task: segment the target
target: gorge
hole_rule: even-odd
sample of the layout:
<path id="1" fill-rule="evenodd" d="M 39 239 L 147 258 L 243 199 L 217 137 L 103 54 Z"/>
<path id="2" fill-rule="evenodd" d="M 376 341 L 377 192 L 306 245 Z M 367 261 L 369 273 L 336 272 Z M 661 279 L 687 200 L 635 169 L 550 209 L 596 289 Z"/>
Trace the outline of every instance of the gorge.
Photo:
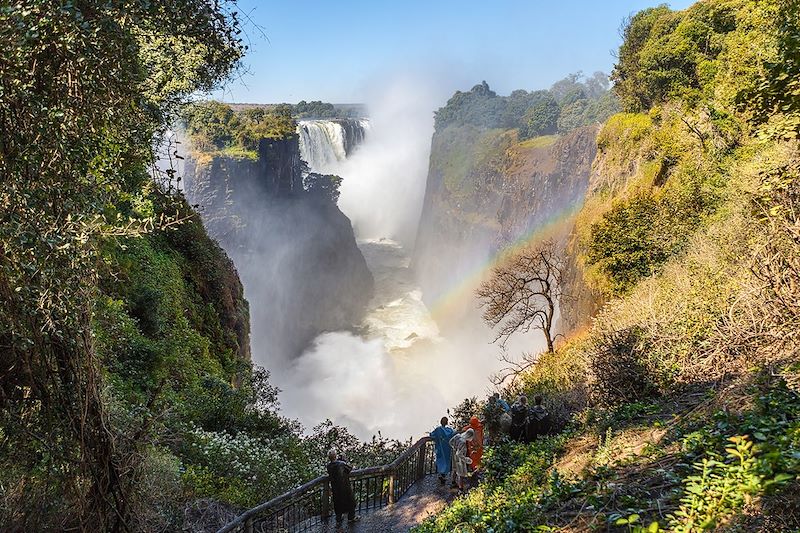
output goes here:
<path id="1" fill-rule="evenodd" d="M 400 438 L 420 434 L 431 424 L 418 413 L 443 413 L 463 398 L 487 391 L 487 378 L 503 366 L 490 329 L 482 321 L 473 294 L 499 254 L 522 239 L 542 239 L 548 232 L 566 238 L 575 209 L 584 196 L 593 154 L 596 129 L 587 127 L 558 140 L 550 136 L 534 145 L 517 140 L 514 130 L 504 131 L 492 143 L 486 158 L 502 158 L 508 166 L 497 171 L 497 179 L 483 179 L 482 160 L 443 178 L 443 170 L 463 152 L 478 148 L 462 142 L 456 146 L 443 139 L 467 132 L 479 143 L 488 141 L 468 126 L 434 131 L 425 104 L 406 104 L 373 109 L 371 118 L 299 119 L 296 134 L 282 141 L 260 141 L 256 161 L 234 161 L 215 155 L 202 171 L 193 161 L 188 166 L 186 192 L 192 203 L 198 203 L 211 233 L 219 236 L 240 270 L 252 311 L 253 359 L 271 370 L 273 380 L 281 389 L 282 412 L 311 427 L 327 417 L 365 439 L 375 434 Z M 322 241 L 309 240 L 307 256 L 289 254 L 295 239 L 275 238 L 275 232 L 285 236 L 320 216 L 312 210 L 334 210 L 331 204 L 310 203 L 308 212 L 300 210 L 299 185 L 303 180 L 297 158 L 307 162 L 309 172 L 342 176 L 338 205 L 353 224 L 355 240 L 336 241 L 337 254 L 361 255 L 374 281 L 374 295 L 359 289 L 357 306 L 343 304 L 353 298 L 352 269 L 331 269 L 330 256 L 315 254 Z M 540 341 L 534 334 L 517 336 L 507 348 L 514 353 L 535 350 Z M 464 190 L 476 191 L 471 199 L 444 186 L 455 178 Z M 280 276 L 263 275 L 275 268 L 275 257 L 283 257 L 285 272 Z M 257 183 L 269 184 L 267 197 L 256 195 Z M 321 271 L 308 271 L 312 256 Z M 221 195 L 223 208 L 215 207 L 214 198 Z M 328 300 L 337 302 L 334 309 L 325 306 Z"/>

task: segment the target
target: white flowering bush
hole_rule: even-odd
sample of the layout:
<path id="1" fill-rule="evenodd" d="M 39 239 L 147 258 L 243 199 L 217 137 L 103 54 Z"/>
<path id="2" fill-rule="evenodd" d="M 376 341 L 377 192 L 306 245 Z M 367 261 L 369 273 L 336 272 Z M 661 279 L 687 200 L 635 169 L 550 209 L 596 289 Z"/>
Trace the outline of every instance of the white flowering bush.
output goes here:
<path id="1" fill-rule="evenodd" d="M 298 440 L 291 434 L 274 438 L 254 437 L 242 432 L 234 435 L 224 432 L 212 432 L 195 427 L 187 432 L 184 453 L 186 467 L 183 474 L 184 481 L 197 497 L 211 497 L 238 506 L 252 506 L 278 495 L 300 484 L 311 474 L 305 457 L 298 445 Z"/>

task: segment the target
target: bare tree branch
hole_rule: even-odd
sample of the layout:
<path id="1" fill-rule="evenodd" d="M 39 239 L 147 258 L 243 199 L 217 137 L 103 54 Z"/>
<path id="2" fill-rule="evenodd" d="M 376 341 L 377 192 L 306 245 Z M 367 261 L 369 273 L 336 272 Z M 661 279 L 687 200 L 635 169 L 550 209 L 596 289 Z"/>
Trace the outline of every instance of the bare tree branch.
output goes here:
<path id="1" fill-rule="evenodd" d="M 476 293 L 483 309 L 483 320 L 493 328 L 498 328 L 494 341 L 504 348 L 511 335 L 517 332 L 529 332 L 531 328 L 541 330 L 546 340 L 548 352 L 552 352 L 554 340 L 553 331 L 555 310 L 562 295 L 563 272 L 565 267 L 562 250 L 550 239 L 536 246 L 526 248 L 506 258 L 494 268 L 490 279 L 481 284 Z"/>

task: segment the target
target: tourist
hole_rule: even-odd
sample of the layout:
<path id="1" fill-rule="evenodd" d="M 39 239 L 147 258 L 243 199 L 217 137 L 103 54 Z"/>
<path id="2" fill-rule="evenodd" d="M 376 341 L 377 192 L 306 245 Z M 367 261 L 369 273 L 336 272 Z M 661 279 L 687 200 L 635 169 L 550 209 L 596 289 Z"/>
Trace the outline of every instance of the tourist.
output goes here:
<path id="1" fill-rule="evenodd" d="M 500 396 L 498 392 L 495 392 L 492 397 L 493 397 L 496 403 L 502 408 L 504 412 L 508 413 L 510 411 L 510 407 L 508 403 L 502 398 Z"/>
<path id="2" fill-rule="evenodd" d="M 510 436 L 512 440 L 520 442 L 524 439 L 528 412 L 527 401 L 527 397 L 524 395 L 520 395 L 518 399 L 511 408 L 511 421 Z"/>
<path id="3" fill-rule="evenodd" d="M 329 462 L 327 466 L 337 526 L 341 525 L 345 513 L 348 517 L 348 521 L 352 522 L 356 520 L 355 511 L 356 503 L 354 498 L 349 476 L 353 466 L 339 459 L 336 450 L 330 450 L 328 454 Z"/>
<path id="4" fill-rule="evenodd" d="M 463 494 L 464 490 L 464 483 L 466 479 L 470 475 L 469 466 L 473 460 L 468 455 L 467 444 L 473 440 L 475 436 L 474 430 L 471 428 L 464 432 L 455 434 L 451 439 L 449 443 L 452 449 L 453 465 L 453 470 L 457 487 Z"/>
<path id="5" fill-rule="evenodd" d="M 433 440 L 435 444 L 436 458 L 436 464 L 439 480 L 442 485 L 445 483 L 447 474 L 451 472 L 451 448 L 449 442 L 455 433 L 454 429 L 448 426 L 448 417 L 441 417 L 440 425 L 433 430 L 429 435 Z"/>
<path id="6" fill-rule="evenodd" d="M 500 398 L 499 393 L 494 392 L 488 399 L 483 411 L 483 416 L 485 432 L 488 437 L 488 442 L 493 445 L 499 443 L 502 439 L 503 435 L 508 433 L 511 421 L 511 418 L 508 412 L 510 408 L 506 402 Z"/>
<path id="7" fill-rule="evenodd" d="M 462 429 L 465 431 L 472 429 L 474 433 L 474 437 L 472 441 L 468 443 L 468 455 L 472 461 L 471 466 L 472 472 L 476 471 L 480 468 L 483 449 L 484 427 L 477 416 L 472 416 L 469 425 Z"/>
<path id="8" fill-rule="evenodd" d="M 541 396 L 537 395 L 534 399 L 534 406 L 529 410 L 526 427 L 526 442 L 533 442 L 538 436 L 545 435 L 549 432 L 549 414 L 542 404 L 543 400 Z"/>

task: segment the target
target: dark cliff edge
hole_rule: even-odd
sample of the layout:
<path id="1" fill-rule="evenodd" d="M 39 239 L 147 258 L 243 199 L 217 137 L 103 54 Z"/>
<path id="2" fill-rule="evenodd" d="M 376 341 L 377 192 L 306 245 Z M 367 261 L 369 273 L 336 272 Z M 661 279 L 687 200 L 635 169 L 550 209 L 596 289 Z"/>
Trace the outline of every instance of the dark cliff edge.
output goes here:
<path id="1" fill-rule="evenodd" d="M 185 193 L 190 202 L 197 205 L 210 234 L 228 251 L 241 274 L 251 309 L 253 337 L 259 358 L 272 361 L 290 359 L 300 354 L 316 336 L 323 332 L 350 328 L 360 322 L 373 291 L 373 278 L 357 245 L 350 221 L 333 202 L 308 193 L 303 189 L 301 163 L 297 136 L 284 139 L 261 139 L 256 158 L 200 153 L 186 160 Z"/>
<path id="2" fill-rule="evenodd" d="M 481 130 L 468 126 L 446 128 L 434 134 L 424 205 L 412 265 L 422 286 L 426 300 L 433 301 L 439 296 L 440 287 L 452 286 L 455 280 L 471 277 L 487 267 L 498 253 L 509 246 L 551 238 L 567 244 L 567 286 L 564 291 L 571 296 L 561 303 L 561 329 L 565 334 L 583 326 L 599 304 L 598 296 L 585 287 L 570 245 L 575 218 L 585 197 L 596 152 L 597 126 L 580 128 L 563 137 L 547 136 L 519 142 L 515 130 Z"/>

